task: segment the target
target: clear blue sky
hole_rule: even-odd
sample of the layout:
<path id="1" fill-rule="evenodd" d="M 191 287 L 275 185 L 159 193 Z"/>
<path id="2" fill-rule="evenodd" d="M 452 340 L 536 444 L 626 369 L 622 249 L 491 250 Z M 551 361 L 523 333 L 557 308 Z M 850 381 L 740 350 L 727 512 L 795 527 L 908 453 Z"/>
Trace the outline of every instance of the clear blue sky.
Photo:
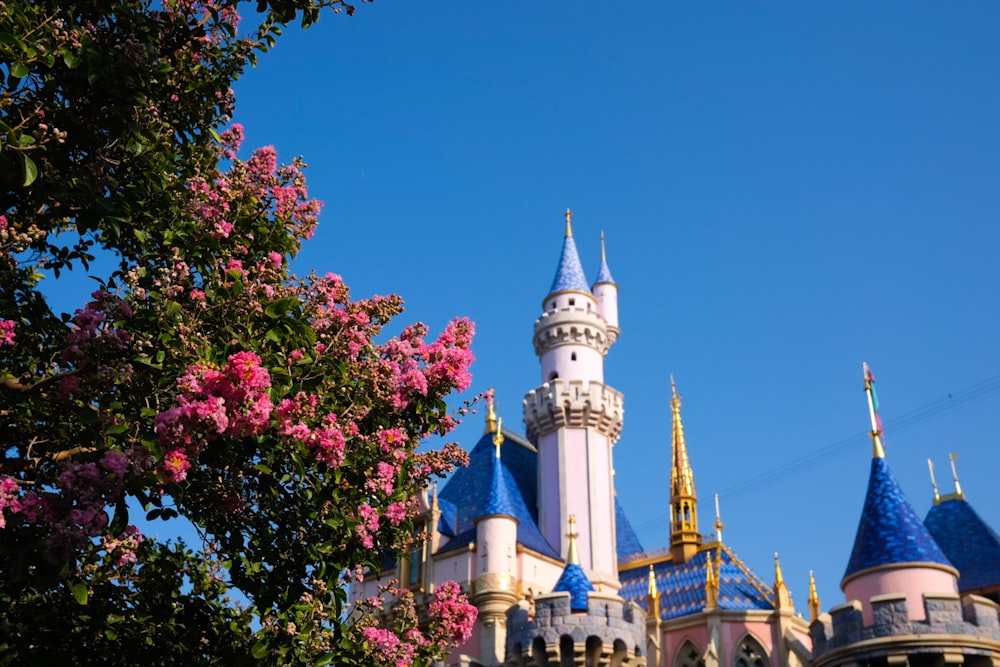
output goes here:
<path id="1" fill-rule="evenodd" d="M 615 451 L 618 494 L 647 549 L 666 545 L 669 466 L 669 373 L 677 378 L 705 533 L 712 530 L 712 493 L 721 493 L 726 542 L 768 581 L 773 576 L 772 553 L 778 550 L 800 612 L 806 610 L 807 571 L 815 568 L 824 609 L 844 601 L 838 586 L 849 556 L 867 481 L 870 451 L 860 362 L 868 360 L 877 376 L 890 465 L 920 515 L 931 506 L 926 457 L 934 456 L 943 493 L 952 491 L 947 454 L 956 450 L 963 488 L 981 516 L 1000 529 L 1000 363 L 997 308 L 1000 188 L 1000 5 L 994 2 L 625 2 L 551 1 L 528 3 L 379 0 L 351 17 L 326 15 L 310 31 L 293 30 L 238 84 L 237 120 L 247 126 L 248 146 L 274 143 L 283 158 L 305 156 L 312 194 L 326 202 L 320 229 L 296 262 L 296 269 L 340 272 L 358 296 L 397 291 L 407 300 L 406 321 L 423 320 L 437 331 L 454 315 L 477 321 L 474 393 L 494 386 L 505 422 L 520 425 L 521 396 L 540 382 L 531 329 L 556 268 L 566 207 L 573 208 L 577 243 L 590 278 L 597 272 L 600 230 L 607 232 L 609 264 L 621 288 L 621 337 L 607 358 L 606 381 L 626 395 L 626 429 Z M 456 432 L 466 445 L 479 438 L 480 416 Z"/>

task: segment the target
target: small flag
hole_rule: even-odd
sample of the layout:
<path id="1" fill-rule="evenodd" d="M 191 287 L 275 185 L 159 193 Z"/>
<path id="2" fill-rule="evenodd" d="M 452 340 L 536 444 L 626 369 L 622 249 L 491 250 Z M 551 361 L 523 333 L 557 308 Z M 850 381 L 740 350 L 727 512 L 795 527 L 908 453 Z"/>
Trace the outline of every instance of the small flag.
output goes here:
<path id="1" fill-rule="evenodd" d="M 873 412 L 874 427 L 878 435 L 882 435 L 882 425 L 879 413 L 879 402 L 875 386 L 875 378 L 868 364 L 864 362 L 865 388 L 869 393 L 871 398 L 871 405 Z"/>

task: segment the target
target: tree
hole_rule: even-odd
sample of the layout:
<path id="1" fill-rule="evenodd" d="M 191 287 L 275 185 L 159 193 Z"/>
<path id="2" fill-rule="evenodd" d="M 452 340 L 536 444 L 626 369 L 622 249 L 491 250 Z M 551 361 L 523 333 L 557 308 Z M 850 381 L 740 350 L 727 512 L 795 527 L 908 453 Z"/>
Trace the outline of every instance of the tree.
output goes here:
<path id="1" fill-rule="evenodd" d="M 234 102 L 230 85 L 293 19 L 309 25 L 324 7 L 352 12 L 353 6 L 333 0 L 260 0 L 254 30 L 238 29 L 238 0 L 166 0 L 155 7 L 145 0 L 41 0 L 0 3 L 0 236 L 0 539 L 0 664 L 254 664 L 421 664 L 467 638 L 475 613 L 455 584 L 436 590 L 418 624 L 412 596 L 397 590 L 367 605 L 396 604 L 394 616 L 347 609 L 345 584 L 411 540 L 416 491 L 465 460 L 457 445 L 417 452 L 422 437 L 446 434 L 455 424 L 444 399 L 470 383 L 472 323 L 456 319 L 433 341 L 420 323 L 387 340 L 382 329 L 403 310 L 398 296 L 354 300 L 339 275 L 294 277 L 287 264 L 316 226 L 320 204 L 307 196 L 302 161 L 280 165 L 271 146 L 241 158 L 242 127 L 229 124 Z M 90 268 L 97 254 L 114 265 L 88 301 L 71 315 L 52 311 L 44 288 L 76 267 Z M 130 518 L 139 511 L 152 520 L 189 521 L 201 539 L 194 546 L 142 536 Z"/>

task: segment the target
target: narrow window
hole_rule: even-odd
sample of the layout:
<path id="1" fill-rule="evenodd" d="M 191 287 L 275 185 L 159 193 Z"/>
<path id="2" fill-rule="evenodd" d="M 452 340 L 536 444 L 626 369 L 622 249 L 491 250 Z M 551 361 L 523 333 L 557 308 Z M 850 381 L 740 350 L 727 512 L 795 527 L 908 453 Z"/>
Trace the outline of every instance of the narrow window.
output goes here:
<path id="1" fill-rule="evenodd" d="M 571 353 L 571 359 L 572 361 L 576 361 L 577 360 L 577 356 L 576 352 L 572 352 L 574 353 Z"/>
<path id="2" fill-rule="evenodd" d="M 568 302 L 570 306 L 576 305 L 575 304 L 575 300 L 574 298 L 570 298 Z"/>

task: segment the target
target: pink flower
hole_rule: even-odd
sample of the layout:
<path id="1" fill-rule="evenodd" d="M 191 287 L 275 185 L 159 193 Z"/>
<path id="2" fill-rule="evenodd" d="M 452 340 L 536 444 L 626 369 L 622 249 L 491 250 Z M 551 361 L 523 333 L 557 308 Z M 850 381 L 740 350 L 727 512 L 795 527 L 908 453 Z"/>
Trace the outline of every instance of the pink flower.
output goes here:
<path id="1" fill-rule="evenodd" d="M 185 453 L 179 450 L 168 452 L 160 466 L 161 474 L 166 482 L 180 482 L 186 480 L 187 471 L 191 465 Z"/>
<path id="2" fill-rule="evenodd" d="M 6 345 L 15 346 L 15 334 L 14 330 L 15 326 L 15 321 L 0 319 L 0 346 Z"/>

